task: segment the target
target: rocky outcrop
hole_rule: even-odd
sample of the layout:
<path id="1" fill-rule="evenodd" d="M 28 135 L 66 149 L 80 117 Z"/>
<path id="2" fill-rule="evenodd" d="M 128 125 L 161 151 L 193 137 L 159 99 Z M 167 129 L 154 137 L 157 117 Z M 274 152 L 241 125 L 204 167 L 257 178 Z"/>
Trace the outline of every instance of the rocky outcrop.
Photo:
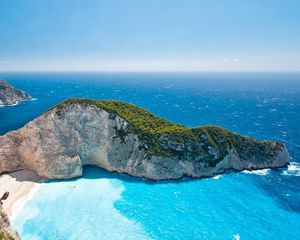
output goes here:
<path id="1" fill-rule="evenodd" d="M 3 240 L 16 240 L 20 239 L 17 233 L 10 227 L 10 223 L 9 219 L 7 215 L 3 209 L 2 205 L 0 203 L 0 239 Z"/>
<path id="2" fill-rule="evenodd" d="M 95 165 L 107 170 L 155 180 L 178 179 L 184 176 L 197 177 L 210 177 L 231 170 L 249 170 L 282 167 L 287 163 L 289 158 L 288 153 L 284 145 L 278 142 L 270 141 L 258 141 L 254 139 L 238 135 L 220 127 L 212 126 L 204 126 L 190 129 L 183 126 L 174 124 L 158 117 L 143 109 L 128 103 L 116 101 L 96 101 L 84 99 L 70 99 L 54 107 L 41 116 L 29 123 L 19 130 L 10 132 L 0 138 L 0 173 L 25 169 L 32 170 L 42 177 L 53 179 L 66 179 L 82 176 L 83 165 Z"/>
<path id="3" fill-rule="evenodd" d="M 0 106 L 3 105 L 13 105 L 21 101 L 30 100 L 33 98 L 25 92 L 21 90 L 16 89 L 8 83 L 2 80 L 0 80 Z"/>

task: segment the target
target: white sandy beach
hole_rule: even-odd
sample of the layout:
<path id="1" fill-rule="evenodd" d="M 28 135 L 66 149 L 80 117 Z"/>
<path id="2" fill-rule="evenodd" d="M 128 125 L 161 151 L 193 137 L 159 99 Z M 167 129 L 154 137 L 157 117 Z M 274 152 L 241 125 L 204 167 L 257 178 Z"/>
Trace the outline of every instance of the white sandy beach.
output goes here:
<path id="1" fill-rule="evenodd" d="M 26 170 L 23 170 L 12 173 L 0 175 L 0 197 L 4 192 L 8 191 L 9 195 L 8 199 L 3 202 L 3 207 L 10 217 L 14 214 L 12 212 L 16 210 L 14 206 L 15 205 L 22 207 L 22 202 L 27 200 L 30 192 L 38 188 L 41 178 L 34 172 Z"/>

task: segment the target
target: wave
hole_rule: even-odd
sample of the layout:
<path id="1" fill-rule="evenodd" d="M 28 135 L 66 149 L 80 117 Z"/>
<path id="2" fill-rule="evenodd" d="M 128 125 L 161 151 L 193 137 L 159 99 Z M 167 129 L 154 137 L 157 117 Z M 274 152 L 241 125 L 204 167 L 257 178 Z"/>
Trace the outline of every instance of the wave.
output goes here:
<path id="1" fill-rule="evenodd" d="M 39 99 L 37 98 L 33 98 L 28 100 L 17 101 L 13 104 L 7 105 L 0 104 L 0 107 L 11 107 L 16 106 L 23 102 L 32 101 L 36 101 Z"/>
<path id="2" fill-rule="evenodd" d="M 246 170 L 242 171 L 242 173 L 249 174 L 253 174 L 263 176 L 268 175 L 270 173 L 270 169 L 263 169 L 261 170 L 253 170 L 249 171 L 251 170 Z"/>
<path id="3" fill-rule="evenodd" d="M 211 178 L 217 180 L 218 180 L 223 176 L 221 175 L 217 175 L 213 177 Z"/>
<path id="4" fill-rule="evenodd" d="M 289 176 L 300 176 L 300 164 L 296 162 L 291 162 L 288 167 L 288 169 L 282 172 L 282 175 Z"/>
<path id="5" fill-rule="evenodd" d="M 232 239 L 235 240 L 240 240 L 240 235 L 238 234 L 236 234 L 232 236 Z"/>
<path id="6" fill-rule="evenodd" d="M 0 107 L 8 107 L 15 106 L 19 104 L 19 101 L 16 101 L 16 103 L 8 105 L 6 105 L 0 104 Z"/>

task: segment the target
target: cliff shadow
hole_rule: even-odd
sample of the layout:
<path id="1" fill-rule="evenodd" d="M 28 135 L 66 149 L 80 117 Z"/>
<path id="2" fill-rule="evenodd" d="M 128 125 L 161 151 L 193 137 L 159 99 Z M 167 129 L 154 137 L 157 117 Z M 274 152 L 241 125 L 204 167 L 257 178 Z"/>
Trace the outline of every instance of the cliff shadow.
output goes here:
<path id="1" fill-rule="evenodd" d="M 152 185 L 159 184 L 166 184 L 171 183 L 175 184 L 177 183 L 179 184 L 185 182 L 196 181 L 200 181 L 206 178 L 198 178 L 184 177 L 179 179 L 169 180 L 151 180 L 139 177 L 137 177 L 131 176 L 127 174 L 114 172 L 110 172 L 102 168 L 95 166 L 90 165 L 86 165 L 83 169 L 83 178 L 92 179 L 102 179 L 100 178 L 115 179 L 120 180 L 125 182 L 140 183 Z"/>
<path id="2" fill-rule="evenodd" d="M 9 177 L 14 179 L 15 181 L 19 182 L 23 182 L 25 181 L 30 182 L 34 182 L 36 183 L 41 181 L 42 179 L 42 177 L 38 176 L 34 171 L 26 170 L 21 170 L 19 171 L 18 171 L 10 173 L 3 173 L 5 174 L 9 176 Z"/>

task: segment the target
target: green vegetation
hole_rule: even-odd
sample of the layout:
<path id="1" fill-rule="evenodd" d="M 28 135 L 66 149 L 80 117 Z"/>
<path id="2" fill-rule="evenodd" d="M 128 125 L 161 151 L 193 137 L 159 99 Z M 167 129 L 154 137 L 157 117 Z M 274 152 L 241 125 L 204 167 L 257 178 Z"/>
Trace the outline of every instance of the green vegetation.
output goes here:
<path id="1" fill-rule="evenodd" d="M 6 234 L 2 231 L 0 231 L 0 240 L 14 240 L 16 239 L 8 234 Z"/>
<path id="2" fill-rule="evenodd" d="M 194 128 L 188 128 L 184 126 L 172 123 L 155 115 L 148 111 L 132 104 L 114 100 L 101 100 L 81 99 L 76 98 L 66 100 L 53 107 L 46 112 L 55 109 L 58 116 L 61 114 L 61 110 L 66 107 L 73 104 L 88 105 L 94 105 L 110 113 L 110 118 L 115 118 L 117 115 L 124 119 L 130 124 L 129 129 L 132 132 L 136 134 L 145 142 L 148 147 L 148 151 L 151 155 L 166 156 L 171 156 L 183 154 L 187 149 L 181 150 L 173 149 L 163 146 L 158 139 L 163 136 L 166 136 L 168 140 L 180 144 L 186 145 L 192 142 L 198 143 L 192 150 L 194 154 L 198 154 L 199 155 L 207 153 L 211 147 L 219 150 L 219 157 L 215 161 L 209 163 L 214 165 L 228 153 L 228 149 L 235 149 L 241 152 L 250 153 L 260 151 L 265 151 L 266 147 L 271 145 L 271 142 L 263 141 L 264 142 L 257 141 L 253 138 L 245 137 L 227 130 L 221 127 L 215 126 L 202 126 Z M 280 148 L 282 144 L 276 143 L 270 150 L 270 154 L 274 154 L 276 149 Z M 122 141 L 127 134 L 123 131 L 116 131 Z"/>
<path id="3" fill-rule="evenodd" d="M 129 103 L 113 100 L 102 100 L 78 99 L 69 99 L 55 106 L 48 110 L 49 111 L 54 108 L 58 109 L 57 110 L 70 104 L 79 104 L 94 105 L 110 113 L 113 118 L 117 114 L 128 122 L 137 130 L 158 136 L 164 134 L 176 131 L 179 131 L 187 129 L 183 126 L 174 124 L 166 120 L 159 117 L 144 109 Z"/>

